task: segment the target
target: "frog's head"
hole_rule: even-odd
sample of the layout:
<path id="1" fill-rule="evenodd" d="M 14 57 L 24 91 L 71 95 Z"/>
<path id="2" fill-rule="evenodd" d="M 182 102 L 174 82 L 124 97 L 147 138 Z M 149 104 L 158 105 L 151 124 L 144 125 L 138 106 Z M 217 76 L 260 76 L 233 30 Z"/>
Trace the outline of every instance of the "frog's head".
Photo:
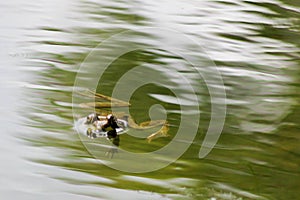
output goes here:
<path id="1" fill-rule="evenodd" d="M 96 113 L 91 113 L 93 114 L 89 114 L 86 118 L 86 120 L 85 124 L 91 124 L 98 120 L 98 116 L 99 117 Z"/>
<path id="2" fill-rule="evenodd" d="M 109 124 L 112 124 L 117 123 L 117 119 L 114 115 L 110 114 L 108 116 L 107 114 L 107 119 Z"/>

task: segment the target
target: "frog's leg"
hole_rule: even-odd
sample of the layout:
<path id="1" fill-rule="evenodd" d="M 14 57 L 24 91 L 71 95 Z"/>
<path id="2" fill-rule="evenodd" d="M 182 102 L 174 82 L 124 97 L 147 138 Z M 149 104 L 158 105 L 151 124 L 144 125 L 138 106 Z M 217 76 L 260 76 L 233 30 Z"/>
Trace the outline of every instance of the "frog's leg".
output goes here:
<path id="1" fill-rule="evenodd" d="M 97 99 L 103 100 L 107 100 L 107 101 L 115 104 L 119 104 L 118 103 L 122 105 L 123 104 L 127 104 L 125 105 L 130 106 L 130 104 L 128 102 L 124 101 L 114 98 L 98 93 L 94 93 L 93 91 L 88 90 L 87 92 L 91 95 Z"/>
<path id="2" fill-rule="evenodd" d="M 128 116 L 128 123 L 131 128 L 137 129 L 141 130 L 146 129 L 157 127 L 157 126 L 162 125 L 167 123 L 166 120 L 160 120 L 146 121 L 139 124 L 136 123 L 132 118 L 133 117 Z"/>
<path id="3" fill-rule="evenodd" d="M 82 94 L 82 95 L 90 97 L 95 98 L 95 100 L 100 100 L 100 101 L 81 104 L 82 107 L 92 107 L 96 109 L 97 113 L 103 114 L 105 115 L 109 113 L 110 112 L 101 110 L 101 108 L 122 107 L 126 107 L 130 106 L 130 103 L 110 97 L 99 93 L 96 93 L 88 89 L 87 94 Z M 156 127 L 162 125 L 162 128 L 156 132 L 147 137 L 148 141 L 149 142 L 158 137 L 166 137 L 168 136 L 169 126 L 166 120 L 155 120 L 143 122 L 139 124 L 138 124 L 133 120 L 131 116 L 127 116 L 125 115 L 127 119 L 129 127 L 136 129 L 142 130 Z M 124 117 L 123 113 L 119 116 L 116 118 L 120 118 Z M 102 101 L 105 100 L 109 102 Z M 102 113 L 105 112 L 107 113 Z"/>
<path id="4" fill-rule="evenodd" d="M 93 91 L 88 90 L 87 93 L 81 93 L 81 95 L 93 98 L 95 98 L 96 102 L 92 102 L 84 103 L 80 105 L 82 107 L 89 108 L 93 107 L 97 109 L 105 108 L 118 107 L 126 107 L 130 106 L 130 103 L 120 100 L 98 93 L 94 93 Z"/>
<path id="5" fill-rule="evenodd" d="M 147 137 L 147 139 L 149 143 L 154 139 L 160 137 L 168 137 L 169 135 L 168 133 L 169 129 L 169 125 L 166 123 L 165 123 L 160 130 L 154 133 Z"/>
<path id="6" fill-rule="evenodd" d="M 167 121 L 165 120 L 160 120 L 146 121 L 139 124 L 135 123 L 135 121 L 130 117 L 128 117 L 128 121 L 129 127 L 133 127 L 131 128 L 142 130 L 156 127 L 162 125 L 161 129 L 160 129 L 156 132 L 147 137 L 147 139 L 149 143 L 154 139 L 160 137 L 168 137 L 169 125 Z"/>
<path id="7" fill-rule="evenodd" d="M 106 100 L 110 102 L 114 101 L 115 102 L 121 102 L 125 103 L 125 101 L 124 101 L 110 97 L 99 93 L 96 93 L 91 90 L 85 90 L 85 92 L 77 92 L 77 94 L 88 97 L 93 98 L 100 100 Z"/>
<path id="8" fill-rule="evenodd" d="M 89 103 L 84 103 L 80 104 L 81 107 L 86 108 L 94 108 L 99 109 L 104 108 L 119 107 L 127 107 L 131 104 L 127 103 L 124 103 L 120 104 L 122 103 L 106 102 L 87 102 Z"/>
<path id="9" fill-rule="evenodd" d="M 96 111 L 104 112 L 100 109 L 102 108 L 121 107 L 126 107 L 130 106 L 130 103 L 120 100 L 98 93 L 94 93 L 93 91 L 88 90 L 88 95 L 91 97 L 95 97 L 95 99 L 102 100 L 102 101 L 86 103 L 82 104 L 84 108 L 85 107 L 93 107 L 97 110 Z M 167 122 L 164 120 L 156 120 L 143 122 L 139 124 L 135 123 L 131 116 L 126 116 L 129 126 L 135 129 L 147 129 L 159 126 L 164 124 Z M 122 118 L 122 116 L 117 116 L 117 118 Z M 104 102 L 103 100 L 107 100 L 109 102 Z"/>

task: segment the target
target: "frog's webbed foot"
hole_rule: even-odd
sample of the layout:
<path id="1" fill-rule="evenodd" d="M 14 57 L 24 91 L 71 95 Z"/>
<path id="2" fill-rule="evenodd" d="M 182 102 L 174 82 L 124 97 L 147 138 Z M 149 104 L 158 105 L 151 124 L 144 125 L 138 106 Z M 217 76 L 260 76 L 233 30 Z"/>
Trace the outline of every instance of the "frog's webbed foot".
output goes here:
<path id="1" fill-rule="evenodd" d="M 160 137 L 167 137 L 170 135 L 168 134 L 169 128 L 169 124 L 167 123 L 165 123 L 162 127 L 161 129 L 147 137 L 147 139 L 149 143 L 154 139 Z"/>

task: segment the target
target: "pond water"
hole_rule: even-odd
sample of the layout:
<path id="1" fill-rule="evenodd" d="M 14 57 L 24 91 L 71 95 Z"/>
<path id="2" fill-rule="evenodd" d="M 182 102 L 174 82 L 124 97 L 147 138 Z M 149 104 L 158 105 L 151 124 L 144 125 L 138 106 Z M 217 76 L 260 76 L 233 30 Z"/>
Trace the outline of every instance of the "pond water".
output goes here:
<path id="1" fill-rule="evenodd" d="M 186 0 L 175 2 L 170 0 L 156 1 L 108 1 L 104 0 L 50 1 L 41 0 L 31 1 L 15 0 L 1 3 L 1 48 L 0 101 L 2 137 L 0 141 L 1 146 L 0 199 L 187 199 L 297 199 L 300 194 L 300 130 L 299 117 L 300 111 L 299 90 L 300 4 L 294 0 L 241 1 L 237 0 L 194 1 Z M 74 128 L 74 120 L 90 113 L 93 109 L 79 109 L 77 104 L 92 100 L 74 95 L 77 89 L 94 89 L 106 95 L 120 97 L 130 102 L 131 106 L 128 110 L 123 108 L 116 111 L 127 111 L 138 123 L 149 120 L 154 109 L 160 118 L 166 118 L 170 124 L 169 137 L 159 138 L 149 143 L 138 134 L 152 134 L 132 130 L 120 137 L 120 149 L 113 159 L 104 156 L 106 149 L 96 150 L 99 155 L 95 154 L 86 143 L 101 143 L 101 140 L 92 140 L 79 135 Z M 222 123 L 224 97 L 220 93 L 223 87 L 226 92 L 226 114 L 224 126 L 219 139 L 207 156 L 199 160 L 199 149 L 205 145 L 206 133 L 213 115 L 217 115 L 216 120 Z M 174 162 L 168 153 L 162 157 L 155 154 L 140 160 L 129 157 L 122 151 L 130 151 L 135 155 L 154 151 L 168 145 L 175 141 L 174 149 L 184 150 Z M 141 173 L 133 173 L 130 168 L 144 169 L 159 163 L 168 163 L 154 170 Z M 110 164 L 122 160 L 127 167 L 124 171 L 111 168 Z M 126 35 L 109 43 L 116 36 L 125 32 Z M 184 136 L 177 137 L 182 125 Z M 109 42 L 95 50 L 100 43 Z M 135 49 L 136 43 L 144 48 Z M 191 134 L 196 126 L 195 137 Z M 123 48 L 128 50 L 119 55 Z M 99 79 L 99 71 L 104 73 Z M 219 71 L 222 82 L 217 77 Z"/>

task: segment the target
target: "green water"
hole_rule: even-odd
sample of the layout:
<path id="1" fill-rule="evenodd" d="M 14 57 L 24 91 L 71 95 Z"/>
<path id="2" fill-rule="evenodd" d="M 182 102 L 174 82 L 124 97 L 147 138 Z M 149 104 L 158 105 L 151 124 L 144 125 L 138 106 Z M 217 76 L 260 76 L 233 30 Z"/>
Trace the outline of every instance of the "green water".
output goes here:
<path id="1" fill-rule="evenodd" d="M 3 12 L 1 40 L 1 110 L 2 114 L 0 118 L 3 137 L 1 141 L 1 182 L 0 197 L 4 199 L 196 199 L 298 199 L 300 182 L 299 87 L 299 63 L 300 9 L 298 1 L 180 1 L 176 2 L 165 0 L 160 2 L 126 1 L 79 1 L 47 2 L 35 1 L 1 3 Z M 121 77 L 137 66 L 144 66 L 163 78 L 162 84 L 146 84 L 134 91 L 130 99 L 130 113 L 137 122 L 149 120 L 149 109 L 156 104 L 162 105 L 167 112 L 167 119 L 170 124 L 169 137 L 156 139 L 148 145 L 147 140 L 126 134 L 120 137 L 120 149 L 141 153 L 155 151 L 169 144 L 175 137 L 180 126 L 181 108 L 175 97 L 174 91 L 185 99 L 186 104 L 197 107 L 201 116 L 196 136 L 193 141 L 182 139 L 177 145 L 188 143 L 189 147 L 181 157 L 164 168 L 146 173 L 129 173 L 112 169 L 99 161 L 87 150 L 82 137 L 74 129 L 72 106 L 73 91 L 77 73 L 84 60 L 86 65 L 98 65 L 103 68 L 97 59 L 85 60 L 91 51 L 100 43 L 125 30 L 136 30 L 126 40 L 144 44 L 151 48 L 131 51 L 115 59 L 105 71 L 97 85 L 97 91 L 110 96 Z M 198 155 L 210 122 L 212 104 L 222 105 L 222 98 L 212 101 L 207 84 L 183 57 L 160 48 L 162 43 L 167 43 L 166 36 L 154 31 L 144 32 L 148 26 L 175 30 L 189 37 L 205 49 L 205 53 L 195 47 L 183 43 L 177 46 L 181 52 L 196 58 L 202 57 L 196 67 L 205 72 L 210 69 L 203 60 L 213 61 L 221 73 L 226 93 L 226 119 L 222 133 L 212 151 L 204 159 L 199 159 Z M 101 50 L 108 56 L 123 46 L 119 43 Z M 189 79 L 196 91 L 189 90 L 177 74 Z M 137 74 L 132 86 L 150 74 Z M 85 108 L 78 117 L 83 117 L 93 111 Z M 94 79 L 87 77 L 85 82 L 94 84 Z M 123 159 L 121 150 L 114 159 Z M 194 102 L 192 96 L 194 92 L 200 102 Z M 216 88 L 223 87 L 212 81 L 212 85 Z M 131 161 L 127 165 L 140 165 Z M 105 151 L 101 152 L 106 161 Z M 161 159 L 154 156 L 153 161 Z M 81 98 L 82 103 L 88 99 Z M 186 136 L 190 134 L 187 127 Z"/>

